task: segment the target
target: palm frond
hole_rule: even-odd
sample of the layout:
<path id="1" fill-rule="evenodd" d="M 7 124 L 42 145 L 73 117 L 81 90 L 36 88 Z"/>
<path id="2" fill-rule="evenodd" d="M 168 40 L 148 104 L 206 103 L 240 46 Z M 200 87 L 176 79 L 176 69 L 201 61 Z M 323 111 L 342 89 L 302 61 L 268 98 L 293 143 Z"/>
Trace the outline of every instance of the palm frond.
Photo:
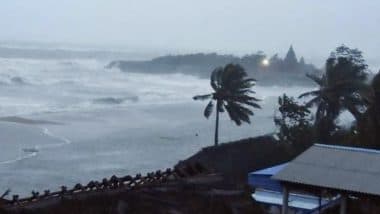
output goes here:
<path id="1" fill-rule="evenodd" d="M 233 104 L 232 106 L 234 110 L 237 114 L 240 120 L 245 122 L 249 124 L 250 122 L 249 116 L 252 116 L 254 113 L 249 109 L 243 106 L 237 104 Z"/>
<path id="2" fill-rule="evenodd" d="M 261 109 L 261 106 L 258 104 L 254 102 L 249 101 L 244 103 L 244 104 L 248 105 L 254 108 Z"/>
<path id="3" fill-rule="evenodd" d="M 320 90 L 316 90 L 312 91 L 303 93 L 302 94 L 298 96 L 298 98 L 302 98 L 308 96 L 317 96 L 321 94 L 323 92 Z"/>
<path id="4" fill-rule="evenodd" d="M 226 109 L 229 116 L 231 120 L 235 122 L 235 124 L 239 126 L 241 125 L 241 121 L 239 120 L 237 115 L 235 111 L 232 110 L 231 105 L 230 107 L 227 103 L 227 105 L 225 105 L 225 109 Z"/>
<path id="5" fill-rule="evenodd" d="M 238 104 L 243 105 L 247 105 L 252 107 L 261 109 L 261 107 L 257 102 L 262 100 L 256 98 L 252 96 L 244 95 L 240 95 L 238 96 L 233 97 L 228 101 L 232 101 Z"/>
<path id="6" fill-rule="evenodd" d="M 227 96 L 224 98 L 228 101 L 232 101 L 244 103 L 248 101 L 253 102 L 258 102 L 262 100 L 259 99 L 249 95 L 247 93 L 245 94 L 235 94 L 228 96 Z"/>
<path id="7" fill-rule="evenodd" d="M 204 116 L 207 118 L 209 118 L 213 110 L 213 105 L 214 107 L 213 101 L 211 100 L 206 107 L 204 111 Z"/>
<path id="8" fill-rule="evenodd" d="M 317 105 L 321 102 L 321 98 L 322 97 L 318 96 L 314 98 L 307 102 L 306 101 L 305 107 L 309 108 L 313 106 Z"/>
<path id="9" fill-rule="evenodd" d="M 241 105 L 237 104 L 233 102 L 229 102 L 228 104 L 227 102 L 226 108 L 228 112 L 230 117 L 237 125 L 241 125 L 241 123 L 242 121 L 247 123 L 251 123 L 250 122 L 249 116 L 252 116 L 254 113 L 249 109 Z"/>
<path id="10" fill-rule="evenodd" d="M 214 69 L 211 75 L 210 80 L 210 84 L 211 86 L 214 90 L 215 91 L 219 90 L 221 86 L 221 77 L 223 72 L 223 68 L 221 67 L 217 67 L 219 68 Z"/>
<path id="11" fill-rule="evenodd" d="M 197 95 L 193 97 L 193 100 L 204 100 L 212 98 L 213 94 L 206 94 L 204 95 Z"/>
<path id="12" fill-rule="evenodd" d="M 237 64 L 227 64 L 224 69 L 221 77 L 221 81 L 222 87 L 226 89 L 231 89 L 235 87 L 233 86 L 239 85 L 239 84 L 247 75 L 243 67 Z"/>
<path id="13" fill-rule="evenodd" d="M 317 76 L 313 74 L 306 74 L 307 77 L 312 80 L 320 86 L 323 86 L 324 84 L 323 78 Z"/>
<path id="14" fill-rule="evenodd" d="M 7 189 L 0 197 L 1 198 L 3 199 L 4 198 L 10 194 L 11 190 L 12 189 Z"/>

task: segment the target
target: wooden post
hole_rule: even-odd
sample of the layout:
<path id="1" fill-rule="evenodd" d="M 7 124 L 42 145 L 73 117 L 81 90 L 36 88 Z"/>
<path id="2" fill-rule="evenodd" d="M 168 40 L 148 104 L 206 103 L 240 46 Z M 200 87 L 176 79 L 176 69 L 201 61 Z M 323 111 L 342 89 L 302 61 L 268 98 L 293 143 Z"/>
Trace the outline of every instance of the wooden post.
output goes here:
<path id="1" fill-rule="evenodd" d="M 288 212 L 288 208 L 289 194 L 289 190 L 288 188 L 284 186 L 283 190 L 283 194 L 282 209 L 281 214 L 287 214 Z"/>
<path id="2" fill-rule="evenodd" d="M 341 196 L 340 210 L 340 214 L 346 214 L 347 206 L 347 194 L 343 193 Z"/>

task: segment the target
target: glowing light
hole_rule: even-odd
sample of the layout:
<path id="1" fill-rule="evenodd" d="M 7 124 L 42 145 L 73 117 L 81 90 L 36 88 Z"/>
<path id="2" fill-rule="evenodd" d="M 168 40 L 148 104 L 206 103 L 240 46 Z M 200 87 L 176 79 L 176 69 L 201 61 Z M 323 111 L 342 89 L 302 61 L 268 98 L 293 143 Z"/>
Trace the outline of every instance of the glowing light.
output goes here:
<path id="1" fill-rule="evenodd" d="M 262 65 L 266 67 L 267 66 L 269 66 L 270 62 L 268 59 L 263 59 L 262 61 Z"/>

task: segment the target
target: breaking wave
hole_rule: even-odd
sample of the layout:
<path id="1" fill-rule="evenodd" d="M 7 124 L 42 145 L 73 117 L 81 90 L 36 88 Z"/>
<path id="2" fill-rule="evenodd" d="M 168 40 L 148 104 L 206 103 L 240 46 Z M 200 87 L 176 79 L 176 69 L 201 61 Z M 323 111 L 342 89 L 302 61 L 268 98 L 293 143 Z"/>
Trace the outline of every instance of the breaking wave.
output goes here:
<path id="1" fill-rule="evenodd" d="M 50 148 L 54 148 L 70 144 L 73 142 L 71 140 L 65 137 L 56 135 L 53 133 L 47 128 L 43 128 L 43 134 L 49 137 L 57 140 L 61 142 L 61 143 L 50 144 L 42 145 L 38 145 L 37 144 L 36 149 L 40 150 L 41 149 Z"/>
<path id="2" fill-rule="evenodd" d="M 121 98 L 113 97 L 106 97 L 94 99 L 91 101 L 95 104 L 121 104 L 127 101 L 137 102 L 140 99 L 136 96 L 132 96 L 134 97 L 125 97 Z"/>
<path id="3" fill-rule="evenodd" d="M 47 149 L 56 148 L 71 144 L 72 142 L 71 140 L 65 137 L 60 136 L 56 135 L 53 133 L 47 128 L 42 128 L 42 133 L 46 136 L 53 139 L 57 140 L 59 143 L 46 144 L 42 145 L 37 145 L 33 147 L 26 148 L 22 148 L 20 152 L 21 152 L 21 155 L 14 159 L 3 161 L 0 162 L 0 165 L 3 165 L 15 163 L 21 161 L 35 157 L 36 157 L 41 150 Z"/>
<path id="4" fill-rule="evenodd" d="M 38 155 L 36 154 L 39 152 L 32 152 L 30 153 L 24 153 L 24 154 L 19 156 L 18 158 L 10 160 L 8 160 L 0 162 L 0 165 L 3 165 L 15 163 L 20 161 L 32 158 Z"/>

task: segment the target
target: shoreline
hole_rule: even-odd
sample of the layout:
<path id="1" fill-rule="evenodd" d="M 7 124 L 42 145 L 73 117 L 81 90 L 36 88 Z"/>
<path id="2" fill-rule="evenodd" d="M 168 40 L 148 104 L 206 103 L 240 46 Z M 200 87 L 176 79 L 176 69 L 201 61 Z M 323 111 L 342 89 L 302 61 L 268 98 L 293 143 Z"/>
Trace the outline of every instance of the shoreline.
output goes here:
<path id="1" fill-rule="evenodd" d="M 8 122 L 21 124 L 32 125 L 64 125 L 64 123 L 56 122 L 54 121 L 42 120 L 28 119 L 27 117 L 11 116 L 7 116 L 3 117 L 0 117 L 0 122 Z"/>

